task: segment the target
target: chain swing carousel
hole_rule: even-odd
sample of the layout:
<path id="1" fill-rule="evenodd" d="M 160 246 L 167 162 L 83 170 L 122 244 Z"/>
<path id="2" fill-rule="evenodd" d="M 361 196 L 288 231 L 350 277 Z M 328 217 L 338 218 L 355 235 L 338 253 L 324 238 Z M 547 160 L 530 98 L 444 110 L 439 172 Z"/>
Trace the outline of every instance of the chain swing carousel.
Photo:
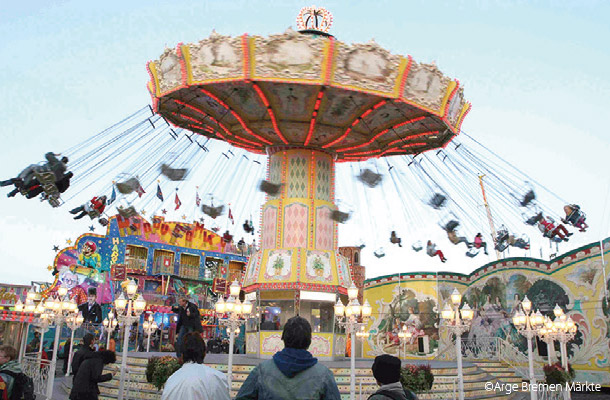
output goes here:
<path id="1" fill-rule="evenodd" d="M 151 79 L 148 85 L 155 111 L 175 126 L 260 154 L 267 154 L 267 182 L 280 190 L 269 192 L 261 209 L 261 250 L 250 257 L 242 281 L 245 298 L 257 298 L 262 323 L 259 331 L 257 320 L 247 326 L 246 353 L 269 357 L 282 347 L 280 328 L 287 319 L 297 314 L 309 319 L 315 332 L 310 350 L 316 357 L 327 358 L 344 355 L 346 339 L 335 323 L 333 307 L 338 297 L 345 300 L 352 275 L 347 259 L 337 252 L 337 221 L 331 217 L 335 214 L 335 162 L 349 163 L 387 156 L 417 154 L 446 146 L 458 133 L 463 119 L 470 109 L 458 82 L 443 75 L 434 64 L 418 63 L 409 56 L 394 55 L 373 42 L 352 45 L 338 41 L 329 32 L 333 17 L 327 10 L 306 7 L 297 18 L 298 31 L 291 30 L 267 37 L 244 35 L 234 38 L 215 33 L 197 43 L 180 44 L 174 49 L 166 49 L 159 59 L 148 64 Z M 362 179 L 374 172 L 362 170 Z"/>

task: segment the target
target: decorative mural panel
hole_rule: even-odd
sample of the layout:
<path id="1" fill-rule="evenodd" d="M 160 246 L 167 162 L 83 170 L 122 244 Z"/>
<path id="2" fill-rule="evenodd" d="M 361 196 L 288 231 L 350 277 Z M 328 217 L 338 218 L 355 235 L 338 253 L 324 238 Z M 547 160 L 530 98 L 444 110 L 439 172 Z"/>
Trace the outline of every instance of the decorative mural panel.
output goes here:
<path id="1" fill-rule="evenodd" d="M 248 263 L 247 267 L 247 271 L 245 277 L 244 286 L 247 286 L 253 284 L 257 281 L 259 274 L 261 262 L 262 252 L 258 252 L 251 256 Z"/>
<path id="2" fill-rule="evenodd" d="M 154 61 L 153 63 L 159 78 L 159 89 L 162 94 L 178 86 L 182 80 L 182 72 L 179 58 L 176 54 L 175 49 L 171 49 L 167 48 L 158 61 Z"/>
<path id="3" fill-rule="evenodd" d="M 307 245 L 308 227 L 309 229 L 308 220 L 308 214 L 309 208 L 305 204 L 299 203 L 293 203 L 284 207 L 284 214 L 283 247 L 306 247 Z"/>
<path id="4" fill-rule="evenodd" d="M 347 287 L 351 284 L 351 279 L 348 260 L 345 256 L 335 253 L 336 259 L 336 264 L 338 272 L 339 285 L 342 286 Z"/>
<path id="5" fill-rule="evenodd" d="M 336 67 L 333 77 L 333 83 L 349 86 L 356 86 L 371 91 L 378 91 L 393 94 L 399 72 L 402 57 L 397 55 L 393 55 L 388 51 L 382 48 L 372 40 L 371 42 L 364 44 L 355 43 L 350 46 L 339 42 L 336 43 L 336 58 L 335 63 Z"/>
<path id="6" fill-rule="evenodd" d="M 312 341 L 310 346 L 308 350 L 315 356 L 319 357 L 324 356 L 329 357 L 333 355 L 331 351 L 332 347 L 332 334 L 317 333 L 312 335 Z"/>
<path id="7" fill-rule="evenodd" d="M 370 327 L 370 336 L 368 343 L 371 349 L 367 354 L 373 356 L 384 354 L 392 354 L 398 356 L 400 347 L 400 342 L 398 334 L 404 324 L 412 336 L 401 349 L 414 357 L 418 356 L 427 357 L 418 353 L 418 338 L 427 338 L 431 352 L 437 348 L 438 332 L 436 325 L 438 317 L 436 300 L 434 296 L 427 295 L 410 288 L 417 285 L 411 285 L 407 282 L 407 287 L 396 285 L 387 288 L 391 291 L 391 296 L 388 300 L 381 298 L 374 301 Z"/>
<path id="8" fill-rule="evenodd" d="M 369 279 L 365 284 L 365 296 L 373 306 L 373 315 L 370 330 L 372 338 L 367 344 L 367 356 L 393 351 L 394 332 L 400 323 L 405 323 L 421 337 L 421 331 L 429 336 L 431 349 L 435 348 L 439 340 L 438 354 L 444 356 L 451 352 L 453 345 L 445 330 L 441 330 L 440 339 L 434 324 L 437 320 L 436 301 L 437 295 L 440 308 L 450 302 L 451 292 L 457 288 L 463 294 L 463 301 L 469 304 L 475 311 L 471 329 L 462 337 L 470 343 L 484 343 L 491 338 L 498 338 L 509 343 L 521 354 L 527 354 L 527 340 L 515 330 L 511 319 L 525 295 L 532 301 L 532 310 L 538 310 L 544 315 L 553 318 L 553 309 L 557 304 L 564 310 L 565 314 L 574 320 L 578 328 L 575 338 L 566 344 L 569 361 L 576 370 L 576 381 L 610 385 L 610 360 L 609 356 L 610 340 L 610 307 L 605 295 L 605 287 L 610 289 L 610 281 L 603 282 L 603 266 L 609 267 L 610 238 L 603 241 L 606 263 L 602 265 L 599 244 L 585 246 L 549 261 L 525 258 L 507 259 L 485 265 L 469 275 L 442 273 L 438 276 L 434 274 L 402 274 L 400 283 L 402 296 L 398 294 L 398 276 Z M 539 366 L 547 363 L 546 349 L 534 342 L 534 359 Z M 555 354 L 559 355 L 559 348 L 556 342 Z"/>
<path id="9" fill-rule="evenodd" d="M 263 212 L 263 218 L 262 245 L 261 243 L 263 249 L 268 249 L 276 247 L 276 237 L 277 215 L 278 209 L 274 206 L 267 206 Z"/>
<path id="10" fill-rule="evenodd" d="M 310 280 L 325 282 L 332 282 L 332 270 L 331 266 L 330 253 L 321 251 L 307 251 L 306 272 L 306 277 Z"/>
<path id="11" fill-rule="evenodd" d="M 330 207 L 326 206 L 321 206 L 316 208 L 316 219 L 315 242 L 316 249 L 323 250 L 333 250 L 334 230 L 334 223 L 330 216 L 332 211 Z"/>
<path id="12" fill-rule="evenodd" d="M 334 352 L 333 352 L 335 356 L 345 356 L 346 350 L 346 337 L 343 335 L 335 335 L 336 339 L 335 341 Z"/>
<path id="13" fill-rule="evenodd" d="M 316 160 L 316 182 L 315 197 L 320 200 L 331 201 L 331 165 L 330 161 L 325 157 L 318 157 Z"/>
<path id="14" fill-rule="evenodd" d="M 305 157 L 298 155 L 293 155 L 288 158 L 288 163 L 286 197 L 291 198 L 307 198 L 307 189 L 309 184 L 308 179 L 308 162 Z"/>
<path id="15" fill-rule="evenodd" d="M 270 250 L 265 270 L 264 278 L 267 280 L 285 280 L 291 277 L 291 265 L 292 251 L 288 250 L 276 250 Z"/>
<path id="16" fill-rule="evenodd" d="M 281 351 L 284 347 L 284 343 L 281 339 L 281 334 L 267 334 L 266 332 L 264 336 L 261 332 L 261 338 L 262 342 L 261 349 L 261 354 L 268 355 L 272 355 L 279 351 Z"/>
<path id="17" fill-rule="evenodd" d="M 257 354 L 258 352 L 259 343 L 258 338 L 258 333 L 246 333 L 246 353 L 251 354 Z"/>
<path id="18" fill-rule="evenodd" d="M 190 63 L 193 82 L 197 82 L 230 78 L 241 78 L 243 75 L 243 68 L 242 41 L 240 37 L 233 38 L 212 32 L 211 36 L 196 43 L 186 45 L 190 58 Z"/>
<path id="19" fill-rule="evenodd" d="M 440 112 L 442 103 L 447 91 L 450 81 L 448 77 L 444 76 L 434 64 L 420 64 L 413 62 L 407 78 L 403 94 L 404 98 L 434 111 Z"/>
<path id="20" fill-rule="evenodd" d="M 447 118 L 451 125 L 455 126 L 458 121 L 460 114 L 466 103 L 464 97 L 463 88 L 459 87 L 453 97 L 450 101 L 447 113 Z"/>
<path id="21" fill-rule="evenodd" d="M 253 76 L 260 78 L 320 80 L 322 73 L 323 53 L 325 45 L 325 41 L 310 37 L 290 29 L 282 34 L 272 35 L 267 38 L 257 36 L 253 37 L 254 45 L 254 60 L 252 60 L 254 67 Z"/>
<path id="22" fill-rule="evenodd" d="M 282 177 L 283 159 L 280 154 L 270 157 L 269 181 L 274 184 L 278 184 L 282 182 Z M 279 194 L 276 196 L 268 196 L 269 199 L 275 199 L 279 198 Z"/>

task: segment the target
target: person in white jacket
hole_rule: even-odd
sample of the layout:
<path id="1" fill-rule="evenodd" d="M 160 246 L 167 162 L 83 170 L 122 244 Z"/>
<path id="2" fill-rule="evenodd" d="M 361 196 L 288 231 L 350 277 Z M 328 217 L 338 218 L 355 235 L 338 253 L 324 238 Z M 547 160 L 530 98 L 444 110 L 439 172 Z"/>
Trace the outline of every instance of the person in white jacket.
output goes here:
<path id="1" fill-rule="evenodd" d="M 161 399 L 166 400 L 230 400 L 229 389 L 226 375 L 203 364 L 206 352 L 206 347 L 200 333 L 196 332 L 192 332 L 184 336 L 182 357 L 183 356 L 184 364 L 180 369 L 170 376 L 165 385 Z"/>

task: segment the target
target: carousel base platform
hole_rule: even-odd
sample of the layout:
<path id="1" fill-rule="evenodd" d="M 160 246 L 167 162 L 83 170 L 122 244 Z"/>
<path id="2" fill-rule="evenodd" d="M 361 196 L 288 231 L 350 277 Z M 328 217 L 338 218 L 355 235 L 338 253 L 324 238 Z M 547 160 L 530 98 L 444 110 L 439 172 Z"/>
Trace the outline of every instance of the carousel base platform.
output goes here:
<path id="1" fill-rule="evenodd" d="M 471 400 L 480 399 L 518 399 L 513 395 L 484 390 L 486 382 L 520 383 L 521 379 L 507 365 L 496 362 L 478 362 L 474 363 L 464 362 L 464 379 L 465 399 Z M 425 400 L 458 399 L 457 391 L 456 362 L 419 360 L 414 359 L 402 361 L 409 364 L 430 364 L 436 380 L 430 392 L 418 394 L 418 399 Z M 174 353 L 135 353 L 129 353 L 128 362 L 129 376 L 132 381 L 127 384 L 129 389 L 125 399 L 159 400 L 162 394 L 151 384 L 146 381 L 145 370 L 149 358 L 155 356 L 174 355 Z M 356 400 L 366 400 L 378 387 L 371 371 L 373 359 L 356 359 Z M 244 355 L 235 355 L 231 398 L 235 397 L 240 387 L 254 367 L 264 360 Z M 343 400 L 349 400 L 350 380 L 350 359 L 336 361 L 319 361 L 330 368 L 335 377 Z M 119 380 L 115 378 L 112 381 L 100 384 L 100 400 L 116 400 L 118 396 Z M 228 354 L 207 354 L 205 361 L 206 365 L 223 372 L 227 371 Z M 64 392 L 69 393 L 71 386 L 71 378 L 65 378 L 63 385 Z M 113 370 L 120 368 L 121 359 L 119 355 L 116 364 L 106 369 Z"/>

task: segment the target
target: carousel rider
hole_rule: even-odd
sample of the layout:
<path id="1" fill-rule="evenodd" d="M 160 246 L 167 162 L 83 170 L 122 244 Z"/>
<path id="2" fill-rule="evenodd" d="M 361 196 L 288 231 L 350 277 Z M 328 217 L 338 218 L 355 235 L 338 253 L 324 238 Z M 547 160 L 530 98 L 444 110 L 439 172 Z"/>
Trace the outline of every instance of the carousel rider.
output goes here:
<path id="1" fill-rule="evenodd" d="M 399 247 L 402 247 L 401 242 L 401 238 L 397 237 L 397 235 L 395 231 L 391 231 L 390 242 L 394 244 L 398 244 Z"/>
<path id="2" fill-rule="evenodd" d="M 447 260 L 441 250 L 437 250 L 435 244 L 430 241 L 432 240 L 428 240 L 427 245 L 426 251 L 429 256 L 432 257 L 438 255 L 441 261 L 441 262 L 445 263 Z"/>
<path id="3" fill-rule="evenodd" d="M 588 227 L 588 224 L 586 224 L 586 217 L 582 211 L 580 210 L 580 206 L 575 204 L 565 205 L 563 209 L 566 215 L 565 219 L 561 219 L 562 222 L 570 224 L 577 228 L 579 228 L 580 232 L 585 232 Z"/>
<path id="4" fill-rule="evenodd" d="M 106 204 L 107 196 L 102 196 L 98 197 L 94 197 L 87 203 L 75 208 L 69 211 L 72 214 L 79 214 L 75 215 L 74 219 L 80 219 L 87 215 L 97 214 L 92 217 L 93 218 L 100 215 L 104 212 Z"/>
<path id="5" fill-rule="evenodd" d="M 484 250 L 484 252 L 487 256 L 488 254 L 487 247 L 487 243 L 482 240 L 482 234 L 478 232 L 474 239 L 473 244 L 474 247 L 477 248 L 477 249 L 482 247 Z"/>
<path id="6" fill-rule="evenodd" d="M 4 186 L 15 185 L 15 187 L 20 189 L 23 187 L 28 188 L 32 186 L 35 178 L 35 174 L 49 171 L 53 173 L 56 181 L 62 179 L 63 176 L 67 169 L 68 158 L 64 156 L 59 160 L 54 153 L 49 152 L 44 155 L 47 161 L 44 165 L 32 164 L 26 168 L 15 178 L 13 178 L 0 182 L 0 186 Z"/>
<path id="7" fill-rule="evenodd" d="M 552 240 L 555 240 L 555 236 L 559 237 L 559 241 L 569 241 L 568 237 L 572 235 L 561 223 L 555 226 L 555 222 L 552 218 L 547 216 L 548 217 L 544 217 L 539 221 L 538 226 L 544 237 L 546 237 Z"/>

